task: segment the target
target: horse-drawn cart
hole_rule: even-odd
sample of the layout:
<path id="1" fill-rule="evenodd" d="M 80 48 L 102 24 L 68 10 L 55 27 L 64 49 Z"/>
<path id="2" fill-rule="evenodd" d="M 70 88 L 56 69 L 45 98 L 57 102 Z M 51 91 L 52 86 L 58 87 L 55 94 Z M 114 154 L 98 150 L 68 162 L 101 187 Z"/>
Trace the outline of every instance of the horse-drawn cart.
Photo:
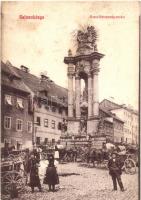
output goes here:
<path id="1" fill-rule="evenodd" d="M 9 157 L 8 157 L 2 160 L 1 165 L 1 190 L 2 194 L 10 194 L 14 187 L 18 192 L 19 192 L 23 191 L 25 187 L 27 178 L 26 174 L 24 170 L 23 163 L 23 159 L 19 156 L 13 156 Z"/>
<path id="2" fill-rule="evenodd" d="M 97 149 L 93 147 L 87 148 L 82 151 L 81 152 L 80 156 L 81 158 L 81 162 L 88 162 L 86 163 L 90 166 L 91 162 L 93 165 L 93 167 L 103 168 L 107 168 L 108 170 L 108 160 L 109 160 L 111 155 L 113 151 L 116 151 L 116 147 L 113 145 L 110 146 L 113 147 L 108 149 L 107 147 Z M 130 147 L 130 150 L 123 146 L 122 145 L 121 149 L 118 146 L 118 158 L 119 158 L 121 162 L 123 167 L 121 168 L 126 172 L 124 173 L 131 174 L 135 174 L 137 170 L 138 160 L 138 152 L 136 149 L 134 152 L 132 148 L 132 152 Z M 124 149 L 122 149 L 122 147 L 124 147 Z"/>

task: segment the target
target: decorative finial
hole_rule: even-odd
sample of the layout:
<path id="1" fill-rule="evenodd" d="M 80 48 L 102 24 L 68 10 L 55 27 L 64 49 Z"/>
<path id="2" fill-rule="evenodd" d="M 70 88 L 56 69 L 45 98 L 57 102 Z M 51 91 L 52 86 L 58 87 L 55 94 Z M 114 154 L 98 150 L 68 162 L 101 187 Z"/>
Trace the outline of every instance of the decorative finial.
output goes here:
<path id="1" fill-rule="evenodd" d="M 70 48 L 68 51 L 68 56 L 71 57 L 72 56 L 72 52 Z"/>

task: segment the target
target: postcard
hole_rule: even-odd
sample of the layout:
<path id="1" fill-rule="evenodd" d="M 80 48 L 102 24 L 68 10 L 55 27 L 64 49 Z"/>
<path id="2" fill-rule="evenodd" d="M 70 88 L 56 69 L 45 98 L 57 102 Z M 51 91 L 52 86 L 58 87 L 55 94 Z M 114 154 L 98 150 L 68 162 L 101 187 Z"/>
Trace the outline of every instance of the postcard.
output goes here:
<path id="1" fill-rule="evenodd" d="M 137 0 L 133 2 L 127 1 L 123 2 L 117 1 L 37 1 L 1 1 L 1 39 L 2 43 L 1 50 L 2 54 L 1 59 L 1 182 L 1 200 L 13 199 L 24 200 L 31 199 L 46 200 L 88 200 L 92 199 L 103 200 L 139 200 L 139 194 L 139 93 L 139 28 L 140 4 Z"/>

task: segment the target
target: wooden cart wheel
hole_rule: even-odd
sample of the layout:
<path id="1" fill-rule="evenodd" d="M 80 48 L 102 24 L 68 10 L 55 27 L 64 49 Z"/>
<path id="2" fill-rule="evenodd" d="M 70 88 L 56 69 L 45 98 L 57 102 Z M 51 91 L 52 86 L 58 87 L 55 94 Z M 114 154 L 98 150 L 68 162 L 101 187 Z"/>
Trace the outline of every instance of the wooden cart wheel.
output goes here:
<path id="1" fill-rule="evenodd" d="M 15 155 L 11 154 L 9 154 L 7 158 L 7 160 L 11 160 L 9 161 L 13 160 L 12 161 L 15 159 Z"/>
<path id="2" fill-rule="evenodd" d="M 15 184 L 16 188 L 17 188 L 18 192 L 22 192 L 24 190 L 26 183 L 26 177 L 24 175 L 24 171 L 22 170 L 20 171 L 23 171 L 23 175 L 21 172 L 13 171 L 8 172 L 3 176 L 2 180 L 2 184 L 3 192 L 7 194 L 10 194 L 11 190 L 13 184 Z"/>
<path id="3" fill-rule="evenodd" d="M 134 160 L 132 159 L 127 159 L 124 161 L 125 171 L 127 174 L 131 174 L 131 175 L 136 173 L 136 164 Z"/>

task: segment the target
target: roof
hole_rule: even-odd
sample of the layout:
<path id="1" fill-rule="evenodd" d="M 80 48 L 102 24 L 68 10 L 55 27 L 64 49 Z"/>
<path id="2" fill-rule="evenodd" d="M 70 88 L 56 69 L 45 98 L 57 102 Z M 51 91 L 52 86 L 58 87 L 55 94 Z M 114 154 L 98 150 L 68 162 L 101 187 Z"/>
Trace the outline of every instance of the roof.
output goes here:
<path id="1" fill-rule="evenodd" d="M 122 123 L 124 123 L 124 121 L 118 117 L 116 115 L 105 109 L 100 107 L 100 110 L 104 112 L 110 117 L 112 117 L 117 120 L 121 122 Z"/>
<path id="2" fill-rule="evenodd" d="M 28 72 L 26 72 L 16 67 L 12 66 L 12 64 L 11 64 L 8 66 L 6 66 L 8 65 L 3 63 L 3 69 L 7 69 L 5 70 L 7 74 L 13 73 L 14 76 L 16 76 L 21 79 L 26 86 L 28 86 L 28 88 L 36 94 L 38 94 L 38 96 L 42 97 L 41 91 L 47 91 L 47 96 L 52 98 L 52 101 L 59 103 L 66 106 L 67 104 L 67 89 L 58 85 L 53 82 L 47 81 L 40 81 L 42 80 L 38 77 Z M 18 87 L 18 85 L 14 86 L 17 87 Z M 20 87 L 21 89 L 21 85 L 20 83 Z M 27 92 L 27 87 L 26 90 Z M 8 82 L 7 84 L 9 84 Z"/>
<path id="3" fill-rule="evenodd" d="M 105 106 L 107 110 L 109 110 L 113 109 L 114 106 L 114 109 L 119 108 L 120 108 L 120 105 L 111 101 L 107 99 L 104 99 L 101 103 L 100 101 L 100 106 L 103 107 L 103 103 L 105 102 L 109 102 L 111 104 L 108 104 L 107 108 L 105 105 L 104 108 Z"/>
<path id="4" fill-rule="evenodd" d="M 138 111 L 127 107 L 125 105 L 121 105 L 120 108 L 112 109 L 111 108 L 111 112 L 113 110 L 122 109 L 126 110 L 131 113 L 138 115 Z"/>
<path id="5" fill-rule="evenodd" d="M 17 74 L 15 70 L 14 70 L 12 65 L 8 60 L 6 64 L 3 62 L 1 62 L 1 71 L 6 74 L 14 77 L 15 78 L 19 79 L 22 78 L 18 75 L 20 74 Z"/>
<path id="6" fill-rule="evenodd" d="M 45 81 L 41 82 L 41 79 L 38 77 L 28 72 L 28 73 L 23 71 L 20 69 L 15 67 L 15 68 L 22 78 L 22 79 L 27 86 L 35 93 L 42 91 L 46 91 L 45 90 L 48 92 L 48 96 L 53 98 L 52 99 L 52 100 L 56 101 L 61 103 L 63 100 L 63 96 L 67 103 L 67 89 L 60 86 L 54 83 L 55 82 Z M 38 95 L 40 96 L 39 92 Z"/>
<path id="7" fill-rule="evenodd" d="M 7 64 L 2 63 L 1 68 L 2 66 L 2 73 L 1 82 L 2 86 L 4 86 L 15 89 L 19 91 L 21 91 L 25 93 L 28 93 L 29 95 L 29 92 L 26 87 L 24 83 L 21 79 L 20 76 L 12 69 L 11 71 L 11 67 L 6 65 Z"/>
<path id="8" fill-rule="evenodd" d="M 138 111 L 130 108 L 125 105 L 126 104 L 121 104 L 121 105 L 111 101 L 107 99 L 104 99 L 100 104 L 103 108 L 103 102 L 108 102 L 112 105 L 109 105 L 106 107 L 105 108 L 110 111 L 120 109 L 124 109 L 130 112 L 138 115 Z"/>

